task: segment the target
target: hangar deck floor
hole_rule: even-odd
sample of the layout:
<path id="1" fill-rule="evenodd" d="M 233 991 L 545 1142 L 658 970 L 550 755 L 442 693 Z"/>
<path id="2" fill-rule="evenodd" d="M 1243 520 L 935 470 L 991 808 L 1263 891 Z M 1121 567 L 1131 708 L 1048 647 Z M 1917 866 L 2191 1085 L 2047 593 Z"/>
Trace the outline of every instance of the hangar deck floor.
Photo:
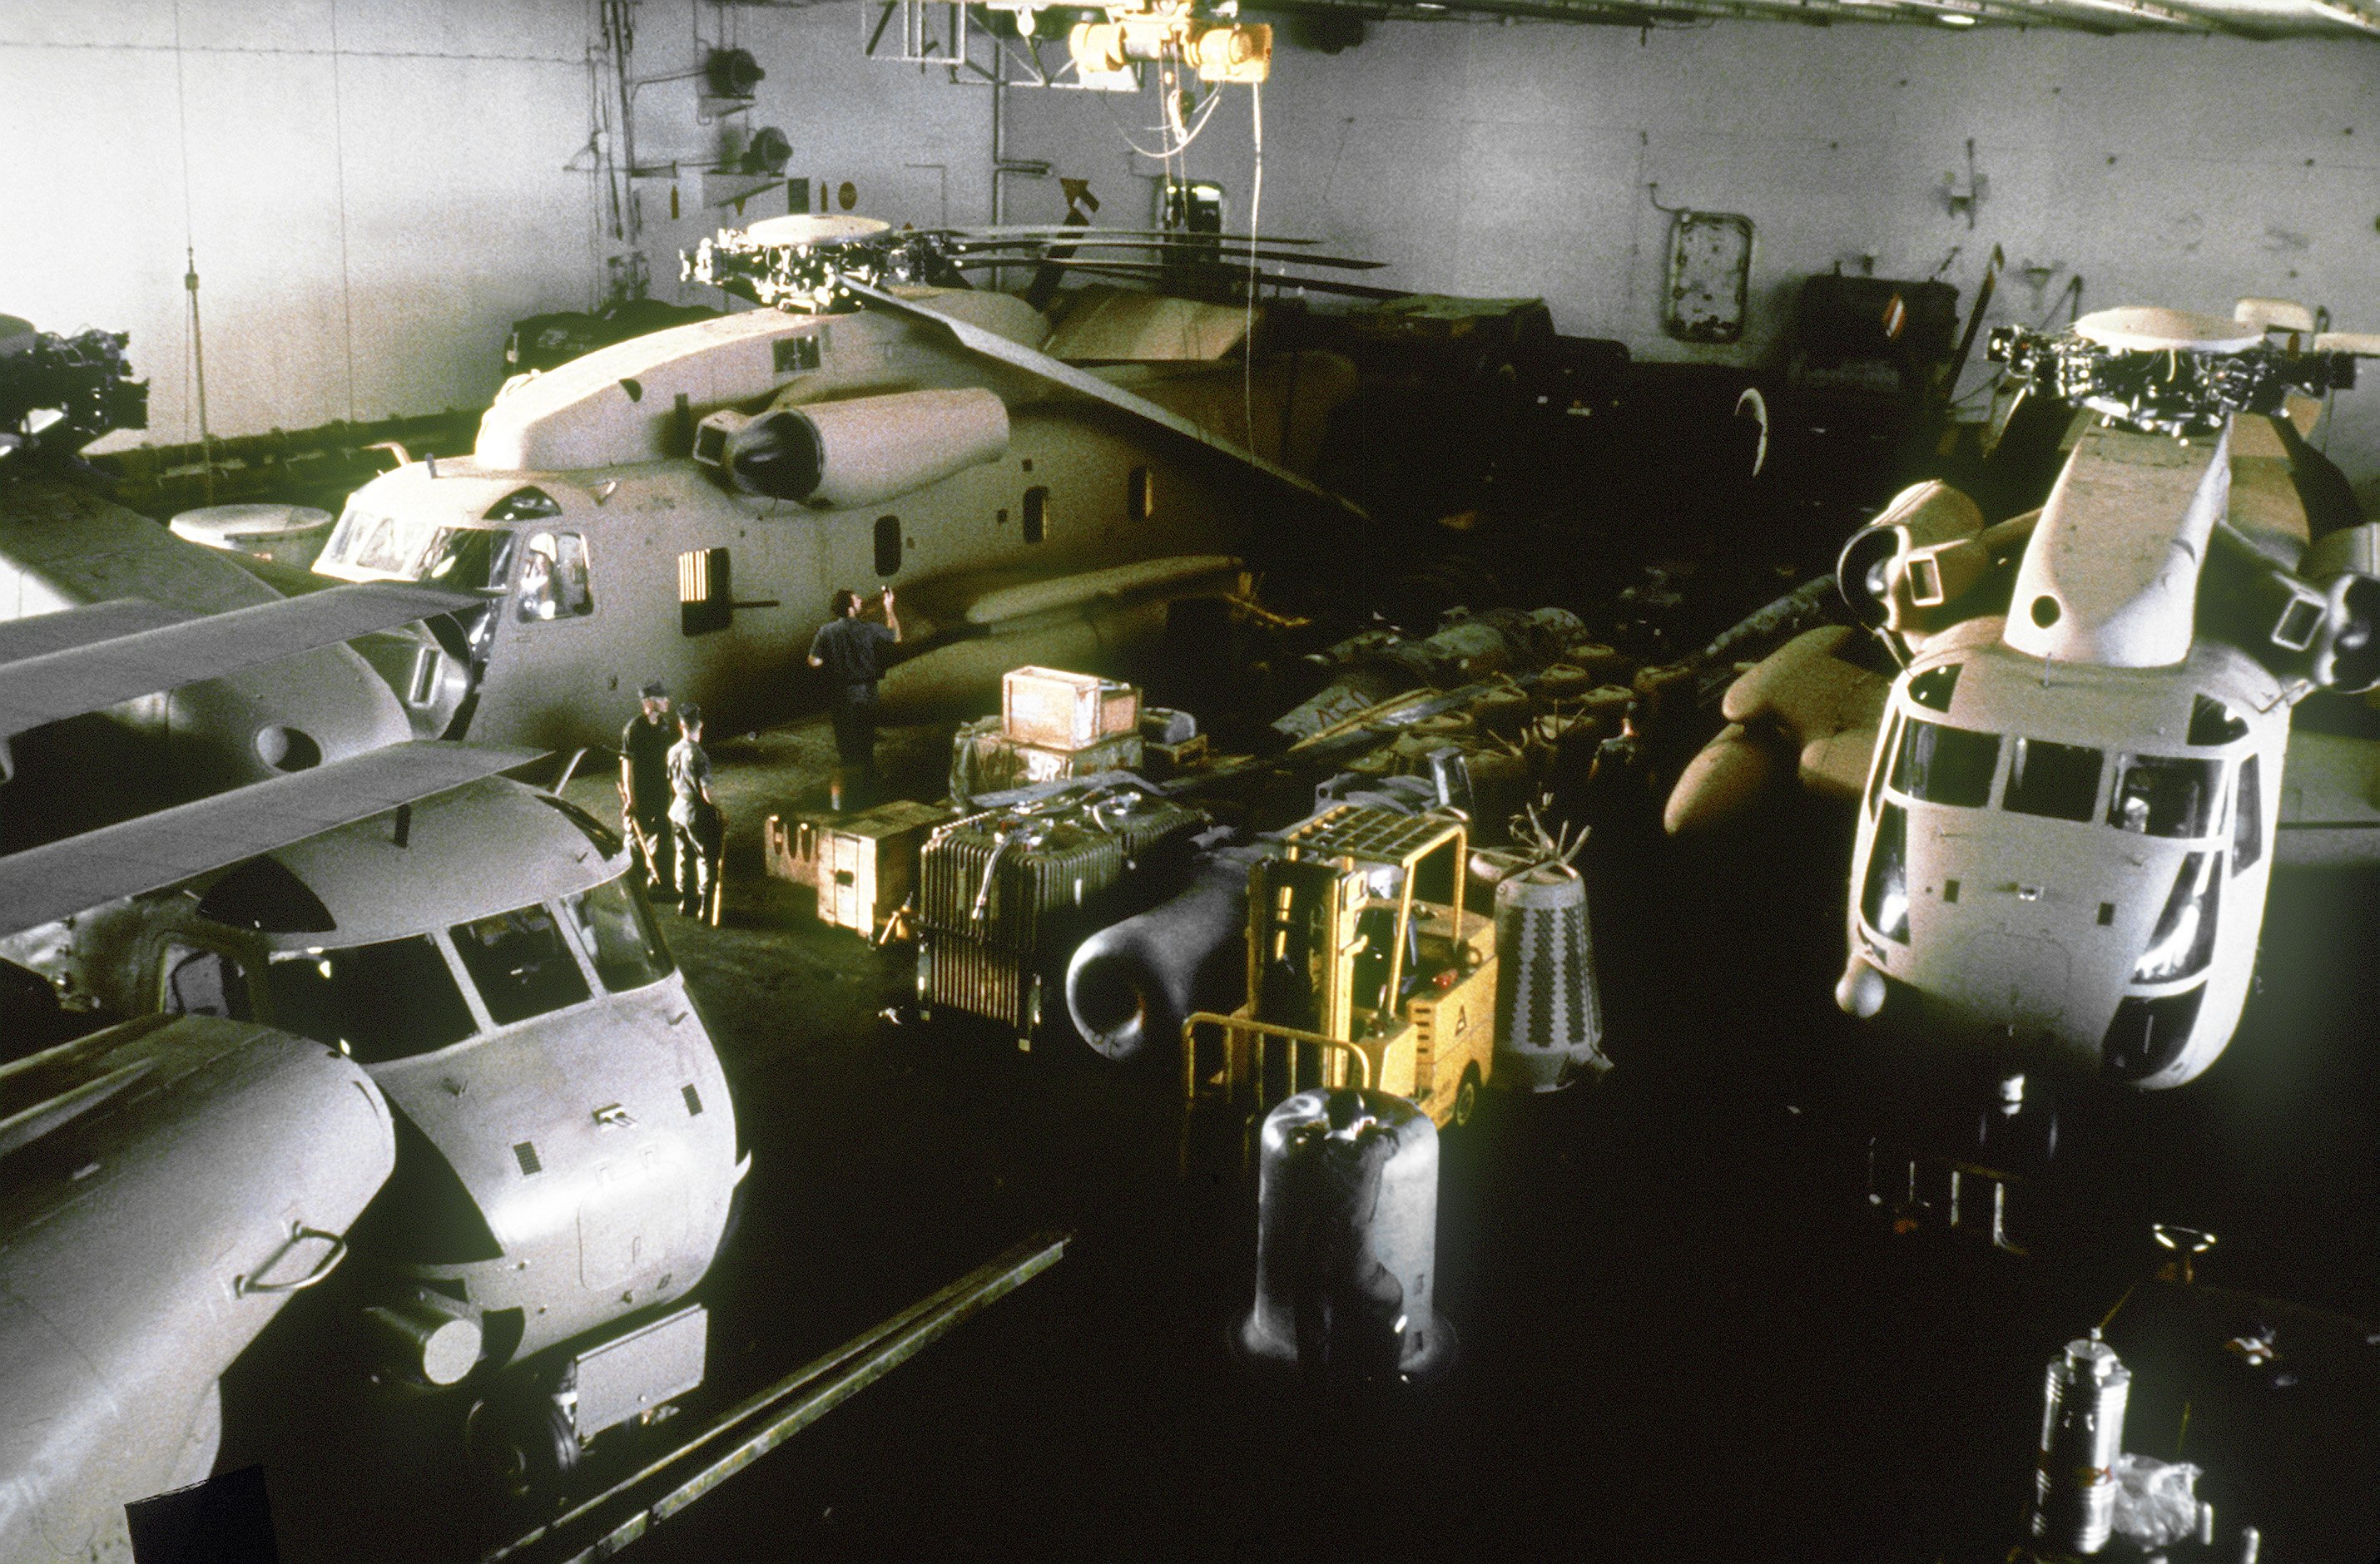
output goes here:
<path id="1" fill-rule="evenodd" d="M 2032 1258 L 1927 1233 L 1897 1237 L 1865 1201 L 1864 1129 L 1886 1106 L 1831 1004 L 1843 842 L 1820 823 L 1691 854 L 1645 838 L 1605 842 L 1590 879 L 1617 1071 L 1597 1087 L 1526 1099 L 1489 1092 L 1478 1120 L 1443 1140 L 1438 1297 L 1463 1340 L 1462 1363 L 1437 1387 L 1388 1400 L 1351 1401 L 1249 1381 L 1226 1352 L 1226 1328 L 1251 1298 L 1255 1184 L 1230 1132 L 1184 1145 L 1168 1079 L 949 1024 L 889 1024 L 909 962 L 812 920 L 808 894 L 759 872 L 761 817 L 818 794 L 829 740 L 819 722 L 712 746 L 731 824 L 726 927 L 663 920 L 724 1059 L 757 1163 L 747 1218 L 702 1289 L 714 1312 L 710 1388 L 722 1402 L 771 1380 L 1040 1227 L 1080 1234 L 1062 1265 L 637 1545 L 640 1558 L 1501 1558 L 1999 1559 L 2018 1535 L 2039 1421 L 2043 1364 L 2153 1270 L 2152 1217 L 2221 1232 L 2194 1289 L 2143 1281 L 2107 1328 L 2135 1371 L 2128 1448 L 2201 1463 L 2228 1558 L 2242 1523 L 2262 1528 L 2265 1558 L 2368 1560 L 2380 1530 L 2380 1350 L 2359 1319 L 2380 1317 L 2380 1095 L 2356 973 L 2379 944 L 2368 879 L 2277 881 L 2263 989 L 2231 1053 L 2200 1086 L 2068 1123 L 2098 1147 L 2082 1196 L 2041 1208 Z M 382 1459 L 360 1485 L 334 1449 L 308 1472 L 275 1466 L 274 1495 L 288 1558 L 470 1553 L 487 1539 Z M 933 792 L 946 729 L 887 733 L 894 782 Z M 2275 1328 L 2282 1357 L 2255 1366 L 2221 1343 L 2260 1323 Z M 571 792 L 601 812 L 611 783 L 590 776 Z"/>

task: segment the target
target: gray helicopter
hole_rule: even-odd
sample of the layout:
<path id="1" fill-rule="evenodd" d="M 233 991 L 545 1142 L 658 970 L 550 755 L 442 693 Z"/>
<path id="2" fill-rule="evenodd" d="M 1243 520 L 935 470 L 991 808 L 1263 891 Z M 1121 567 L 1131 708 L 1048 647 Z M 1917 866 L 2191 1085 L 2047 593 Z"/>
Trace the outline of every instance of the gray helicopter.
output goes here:
<path id="1" fill-rule="evenodd" d="M 2380 526 L 2344 516 L 2314 537 L 2300 490 L 2315 460 L 2284 416 L 2318 413 L 2313 395 L 2354 384 L 2354 358 L 2380 353 L 2380 337 L 2316 332 L 2312 312 L 2284 301 L 2243 300 L 2233 321 L 2144 308 L 2101 310 L 2056 338 L 2007 330 L 1993 340 L 2013 392 L 2058 396 L 2081 407 L 2071 455 L 2043 509 L 1987 527 L 1973 502 L 1938 482 L 1912 487 L 1845 546 L 1839 573 L 1844 600 L 1900 664 L 1889 680 L 1849 660 L 1860 631 L 1841 624 L 1806 633 L 1747 673 L 1726 694 L 1728 726 L 1683 772 L 1667 807 L 1671 830 L 1693 830 L 1739 811 L 1788 770 L 1815 792 L 1853 801 L 1859 812 L 1839 1004 L 1863 1019 L 1892 1010 L 1980 1048 L 2001 1070 L 2094 1077 L 2142 1091 L 2179 1086 L 2206 1071 L 2231 1039 L 2252 977 L 2267 885 L 2275 865 L 2380 863 L 2380 744 L 2291 725 L 2295 706 L 2321 691 L 2355 696 L 2380 686 Z"/>
<path id="2" fill-rule="evenodd" d="M 310 1243 L 353 1251 L 367 1274 L 359 1325 L 383 1380 L 471 1406 L 470 1438 L 516 1488 L 559 1475 L 595 1436 L 657 1414 L 703 1379 L 708 1316 L 685 1300 L 715 1256 L 748 1163 L 718 1058 L 644 903 L 621 840 L 572 805 L 501 775 L 539 761 L 540 752 L 407 739 L 0 856 L 0 958 L 44 980 L 68 1011 L 136 1020 L 0 1071 L 0 1161 L 12 1203 L 0 1206 L 0 1271 L 14 1297 L 91 1301 L 68 1334 L 91 1362 L 165 1376 L 160 1395 L 218 1375 L 271 1311 L 221 1309 L 213 1283 L 167 1266 L 139 1284 L 137 1315 L 114 1307 L 122 1279 L 94 1259 L 117 1253 L 118 1232 L 232 1214 L 191 1238 L 212 1266 L 257 1212 L 313 1211 L 320 1169 L 302 1160 L 285 1188 L 238 1147 L 305 1107 L 229 1087 L 187 1153 L 179 1105 L 87 1115 L 158 1064 L 86 1069 L 122 1038 L 252 1039 L 258 1057 L 334 1058 L 377 1115 L 383 1158 L 356 1198 L 305 1218 Z M 237 612 L 97 638 L 151 606 L 111 602 L 0 625 L 8 648 L 52 647 L 0 668 L 11 695 L 0 715 L 10 728 L 121 697 L 163 645 L 179 649 L 169 676 L 193 682 L 257 656 Z M 0 1483 L 46 1515 L 87 1485 L 157 1484 L 202 1458 L 95 1470 L 158 1415 L 140 1396 L 85 1404 L 86 1385 L 26 1368 L 0 1376 L 0 1450 L 15 1451 Z M 57 1202 L 44 1194 L 62 1140 L 103 1128 L 136 1164 L 177 1158 L 173 1179 L 113 1181 L 107 1199 Z"/>
<path id="3" fill-rule="evenodd" d="M 801 664 L 836 587 L 897 587 L 909 656 L 884 681 L 887 711 L 948 706 L 1025 661 L 1072 665 L 1151 637 L 1173 600 L 1231 592 L 1259 517 L 1361 516 L 1292 469 L 1312 464 L 1326 417 L 1353 390 L 1353 368 L 1332 355 L 1308 352 L 1247 361 L 1249 309 L 1120 290 L 1075 290 L 1059 325 L 1021 297 L 957 285 L 960 272 L 1050 253 L 1042 238 L 979 240 L 981 250 L 854 217 L 774 219 L 705 243 L 687 261 L 688 275 L 776 307 L 671 328 L 510 382 L 485 416 L 469 459 L 408 462 L 356 491 L 312 569 L 316 579 L 405 581 L 474 593 L 480 604 L 413 631 L 407 654 L 380 660 L 421 733 L 567 748 L 614 737 L 625 688 L 656 676 L 735 732 L 783 719 L 814 703 Z M 1063 230 L 1067 249 L 1098 242 L 1083 230 Z"/>

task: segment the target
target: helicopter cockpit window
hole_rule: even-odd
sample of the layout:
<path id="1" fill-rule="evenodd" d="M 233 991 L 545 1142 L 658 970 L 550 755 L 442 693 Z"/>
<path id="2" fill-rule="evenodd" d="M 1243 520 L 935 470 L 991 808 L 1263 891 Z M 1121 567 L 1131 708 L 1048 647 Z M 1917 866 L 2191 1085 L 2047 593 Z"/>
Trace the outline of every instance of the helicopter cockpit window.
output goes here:
<path id="1" fill-rule="evenodd" d="M 341 516 L 323 550 L 322 561 L 370 575 L 406 579 L 419 579 L 442 533 L 449 530 L 430 518 L 380 515 L 351 506 Z"/>
<path id="2" fill-rule="evenodd" d="M 428 565 L 419 576 L 420 580 L 462 591 L 502 590 L 508 576 L 518 535 L 509 529 L 452 527 L 441 528 L 431 544 Z"/>
<path id="3" fill-rule="evenodd" d="M 2192 838 L 2206 835 L 2218 794 L 2221 766 L 2218 761 L 2168 757 L 2126 755 L 2119 758 L 2115 788 L 2108 806 L 2107 822 L 2123 830 L 2158 837 Z"/>
<path id="4" fill-rule="evenodd" d="M 589 578 L 587 552 L 582 535 L 573 532 L 538 532 L 528 537 L 517 597 L 517 617 L 524 622 L 562 620 L 591 614 L 594 608 Z"/>
<path id="5" fill-rule="evenodd" d="M 275 953 L 266 970 L 266 989 L 273 1002 L 274 1025 L 338 1048 L 362 1064 L 383 1062 L 433 1051 L 469 1037 L 477 1027 L 468 1005 L 434 940 L 426 934 L 366 945 L 316 952 Z"/>
<path id="6" fill-rule="evenodd" d="M 565 896 L 561 900 L 607 991 L 621 992 L 649 985 L 669 975 L 674 965 L 648 905 L 633 891 L 625 876 L 579 893 Z"/>
<path id="7" fill-rule="evenodd" d="M 2233 872 L 2237 874 L 2252 867 L 2261 859 L 2263 819 L 2258 757 L 2251 753 L 2240 761 L 2233 811 L 2232 849 Z"/>
<path id="8" fill-rule="evenodd" d="M 1923 802 L 1973 807 L 1984 806 L 1988 797 L 2000 744 L 1998 735 L 1951 727 L 1944 724 L 1912 720 L 1906 726 L 1894 763 L 1889 786 L 1912 798 Z"/>
<path id="9" fill-rule="evenodd" d="M 2211 746 L 2229 744 L 2247 736 L 2247 724 L 2222 702 L 2201 693 L 2194 697 L 2187 740 L 2192 746 Z"/>
<path id="10" fill-rule="evenodd" d="M 2019 737 L 2013 741 L 2011 767 L 2003 804 L 2010 811 L 2086 823 L 2093 817 L 2105 755 L 2101 749 Z"/>
<path id="11" fill-rule="evenodd" d="M 463 963 L 495 1024 L 508 1024 L 586 1000 L 590 995 L 584 975 L 572 955 L 552 914 L 541 904 L 534 904 L 455 926 L 449 930 Z"/>
<path id="12" fill-rule="evenodd" d="M 1951 698 L 1962 664 L 1953 663 L 1928 670 L 1912 677 L 1908 687 L 1910 697 L 1916 703 L 1935 711 L 1947 713 L 1949 709 Z"/>

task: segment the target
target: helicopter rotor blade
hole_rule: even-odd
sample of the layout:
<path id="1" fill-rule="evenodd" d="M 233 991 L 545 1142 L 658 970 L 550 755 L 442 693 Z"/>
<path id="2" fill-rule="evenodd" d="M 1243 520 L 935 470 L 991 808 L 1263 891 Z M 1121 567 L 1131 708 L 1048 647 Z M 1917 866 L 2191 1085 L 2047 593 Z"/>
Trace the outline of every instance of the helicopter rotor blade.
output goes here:
<path id="1" fill-rule="evenodd" d="M 842 285 L 851 295 L 893 313 L 941 328 L 970 352 L 1100 402 L 1143 422 L 1195 443 L 1310 500 L 1328 505 L 1358 521 L 1369 522 L 1367 514 L 1349 501 L 1159 405 L 1062 360 L 928 307 L 855 279 L 845 279 Z"/>
<path id="2" fill-rule="evenodd" d="M 1148 238 L 1190 242 L 1248 243 L 1252 236 L 1245 234 L 1190 234 L 1179 229 L 1139 229 L 1049 224 L 1011 224 L 995 226 L 958 227 L 930 230 L 931 235 L 964 241 L 989 239 L 1058 237 L 1085 234 L 1105 236 Z M 1252 236 L 1260 244 L 1311 247 L 1322 241 L 1306 237 L 1260 235 Z"/>
<path id="3" fill-rule="evenodd" d="M 1180 273 L 1159 262 L 1052 257 L 1031 262 L 984 258 L 953 261 L 964 270 L 1029 264 L 1060 267 L 1083 274 L 1153 283 L 1178 282 Z M 1372 299 L 1392 299 L 1411 297 L 1410 291 L 1318 278 L 1306 278 L 1271 272 L 1257 272 L 1257 281 L 1276 287 L 1296 288 Z M 1245 267 L 1219 261 L 1217 273 L 1239 287 L 1249 274 Z"/>
<path id="4" fill-rule="evenodd" d="M 1135 238 L 1068 238 L 1049 240 L 1008 241 L 982 244 L 961 244 L 951 247 L 953 256 L 983 254 L 988 251 L 1015 249 L 1036 254 L 1045 249 L 1146 249 L 1177 253 L 1184 251 L 1210 256 L 1218 261 L 1245 263 L 1250 254 L 1245 244 L 1235 248 L 1212 244 L 1179 245 L 1160 240 Z M 1289 251 L 1257 249 L 1256 259 L 1299 265 L 1350 270 L 1381 270 L 1388 262 Z"/>

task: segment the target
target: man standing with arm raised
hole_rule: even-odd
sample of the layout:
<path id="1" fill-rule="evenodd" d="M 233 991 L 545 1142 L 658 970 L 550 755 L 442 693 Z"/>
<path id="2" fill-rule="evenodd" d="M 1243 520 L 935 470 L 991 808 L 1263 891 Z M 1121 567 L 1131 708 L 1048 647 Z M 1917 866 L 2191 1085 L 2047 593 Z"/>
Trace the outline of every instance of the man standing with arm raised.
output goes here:
<path id="1" fill-rule="evenodd" d="M 860 596 L 845 588 L 837 588 L 832 602 L 833 617 L 817 632 L 808 660 L 809 666 L 826 670 L 839 761 L 830 782 L 831 805 L 839 811 L 846 806 L 846 778 L 854 790 L 871 789 L 874 778 L 874 736 L 879 682 L 883 674 L 879 649 L 902 638 L 892 589 L 887 585 L 880 595 L 885 622 L 881 625 L 860 618 Z"/>

